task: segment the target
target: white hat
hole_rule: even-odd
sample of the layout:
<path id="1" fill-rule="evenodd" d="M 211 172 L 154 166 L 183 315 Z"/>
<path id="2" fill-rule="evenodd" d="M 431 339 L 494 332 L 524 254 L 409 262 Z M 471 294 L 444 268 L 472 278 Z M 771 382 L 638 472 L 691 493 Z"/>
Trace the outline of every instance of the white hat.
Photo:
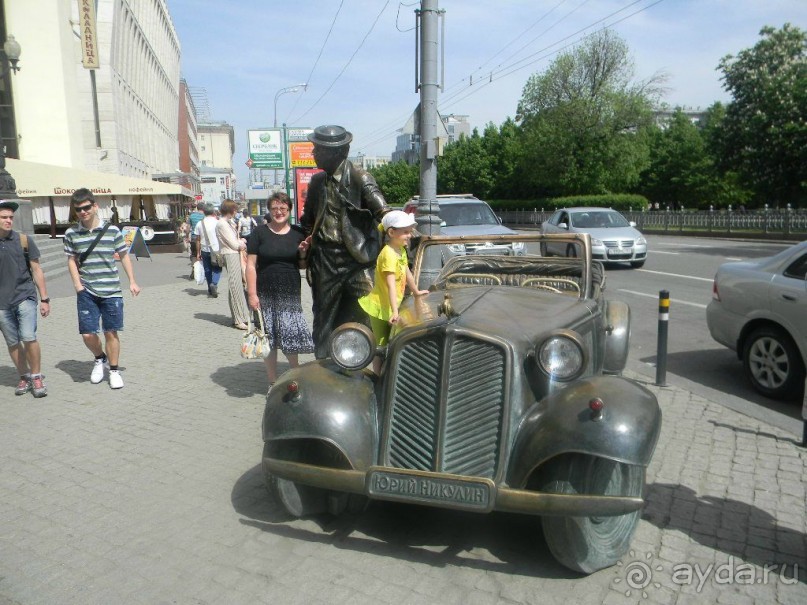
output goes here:
<path id="1" fill-rule="evenodd" d="M 414 215 L 398 210 L 392 210 L 384 215 L 382 219 L 382 224 L 384 231 L 394 227 L 396 229 L 414 226 L 416 222 Z"/>

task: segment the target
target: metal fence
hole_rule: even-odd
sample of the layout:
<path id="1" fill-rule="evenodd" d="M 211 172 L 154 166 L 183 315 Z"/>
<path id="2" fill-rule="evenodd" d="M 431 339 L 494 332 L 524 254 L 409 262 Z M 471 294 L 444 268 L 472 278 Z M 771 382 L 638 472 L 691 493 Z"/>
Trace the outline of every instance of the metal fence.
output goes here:
<path id="1" fill-rule="evenodd" d="M 724 210 L 718 211 L 679 211 L 667 210 L 636 212 L 632 211 L 620 212 L 630 221 L 634 221 L 640 231 L 654 233 L 674 234 L 678 233 L 712 235 L 727 235 L 757 237 L 781 237 L 785 239 L 800 240 L 807 239 L 807 210 L 771 210 L 747 211 Z M 538 227 L 553 214 L 555 210 L 533 209 L 496 211 L 503 223 L 515 227 Z"/>

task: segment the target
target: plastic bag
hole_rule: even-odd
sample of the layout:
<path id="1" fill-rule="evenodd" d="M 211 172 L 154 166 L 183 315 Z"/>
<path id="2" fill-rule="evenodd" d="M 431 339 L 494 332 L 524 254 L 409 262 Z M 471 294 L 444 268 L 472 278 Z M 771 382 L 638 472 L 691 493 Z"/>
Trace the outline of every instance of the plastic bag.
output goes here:
<path id="1" fill-rule="evenodd" d="M 205 277 L 203 263 L 198 260 L 193 263 L 193 272 L 194 278 L 197 284 L 201 285 L 205 283 Z"/>
<path id="2" fill-rule="evenodd" d="M 269 341 L 264 330 L 262 314 L 258 312 L 260 327 L 254 325 L 250 319 L 247 332 L 243 335 L 241 346 L 241 356 L 246 359 L 262 359 L 268 356 L 270 351 Z"/>

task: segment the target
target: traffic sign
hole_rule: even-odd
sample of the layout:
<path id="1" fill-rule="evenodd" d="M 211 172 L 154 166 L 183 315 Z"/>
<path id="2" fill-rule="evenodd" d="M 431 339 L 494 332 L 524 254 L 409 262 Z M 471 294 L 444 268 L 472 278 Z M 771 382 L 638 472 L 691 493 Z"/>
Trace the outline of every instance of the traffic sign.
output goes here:
<path id="1" fill-rule="evenodd" d="M 253 164 L 253 162 L 252 158 L 248 158 L 248 159 L 245 163 L 247 167 L 251 168 Z"/>

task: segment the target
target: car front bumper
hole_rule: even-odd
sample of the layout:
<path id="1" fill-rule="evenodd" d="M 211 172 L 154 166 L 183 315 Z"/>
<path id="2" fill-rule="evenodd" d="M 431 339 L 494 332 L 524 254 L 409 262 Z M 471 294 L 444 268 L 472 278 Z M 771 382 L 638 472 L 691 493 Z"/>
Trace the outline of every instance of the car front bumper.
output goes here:
<path id="1" fill-rule="evenodd" d="M 361 494 L 374 499 L 389 500 L 453 509 L 481 512 L 499 511 L 550 516 L 612 516 L 630 513 L 641 509 L 645 501 L 639 497 L 544 493 L 497 486 L 488 479 L 384 467 L 371 467 L 366 471 L 325 467 L 264 457 L 263 464 L 266 471 L 281 478 L 321 489 Z"/>

